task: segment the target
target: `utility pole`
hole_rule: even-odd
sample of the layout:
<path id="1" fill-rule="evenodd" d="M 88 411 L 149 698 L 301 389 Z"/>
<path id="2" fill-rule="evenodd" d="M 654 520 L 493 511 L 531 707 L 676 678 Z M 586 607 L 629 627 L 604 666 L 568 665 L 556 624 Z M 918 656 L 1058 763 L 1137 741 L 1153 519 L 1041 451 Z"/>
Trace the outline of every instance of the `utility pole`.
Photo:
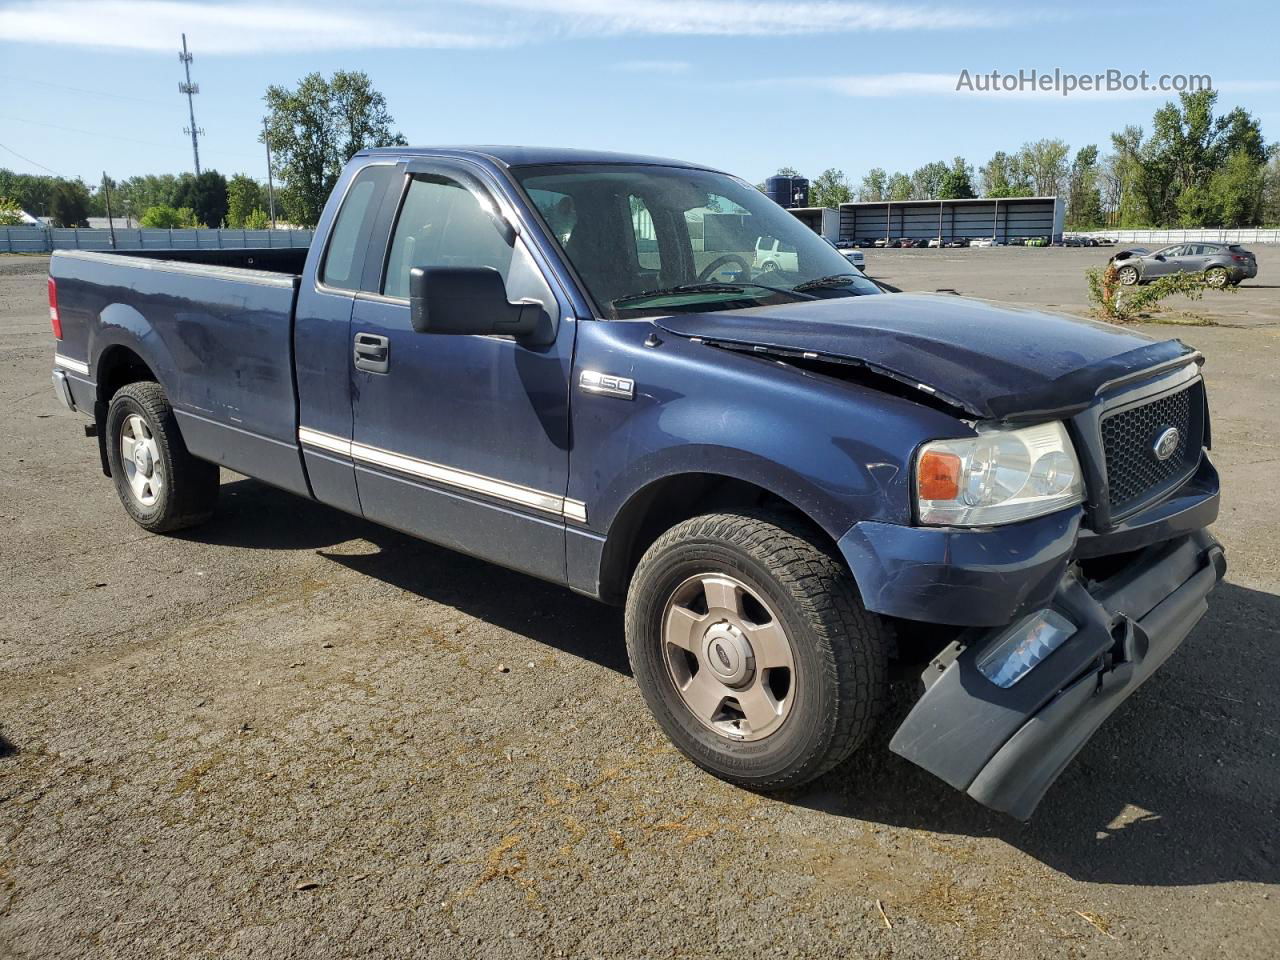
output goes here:
<path id="1" fill-rule="evenodd" d="M 268 178 L 268 188 L 269 210 L 272 225 L 272 229 L 276 229 L 276 216 L 274 199 L 273 172 L 272 159 L 269 138 L 268 118 L 263 117 L 264 132 L 263 141 L 266 147 L 266 154 Z"/>
<path id="2" fill-rule="evenodd" d="M 112 249 L 116 249 L 116 239 L 114 231 L 114 224 L 111 207 L 110 190 L 109 180 L 104 169 L 102 177 L 102 184 L 104 192 L 105 202 L 105 206 L 110 232 L 110 244 Z"/>
<path id="3" fill-rule="evenodd" d="M 183 130 L 191 136 L 195 171 L 197 178 L 201 173 L 198 149 L 198 137 L 204 134 L 204 130 L 197 127 L 194 115 L 193 97 L 200 92 L 199 85 L 191 83 L 190 70 L 190 64 L 193 58 L 187 47 L 185 33 L 182 33 L 182 50 L 178 56 L 184 67 L 186 79 L 185 83 L 179 83 L 179 91 L 187 96 L 189 106 L 190 126 Z"/>

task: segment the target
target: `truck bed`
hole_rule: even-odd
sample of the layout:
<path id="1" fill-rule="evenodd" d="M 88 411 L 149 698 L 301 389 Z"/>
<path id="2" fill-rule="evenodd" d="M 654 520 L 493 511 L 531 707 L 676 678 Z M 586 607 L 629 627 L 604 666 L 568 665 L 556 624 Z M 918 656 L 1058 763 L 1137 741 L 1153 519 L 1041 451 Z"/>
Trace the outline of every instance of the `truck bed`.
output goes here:
<path id="1" fill-rule="evenodd" d="M 200 265 L 252 270 L 289 275 L 301 275 L 308 251 L 306 247 L 286 248 L 127 250 L 114 251 L 109 255 Z"/>
<path id="2" fill-rule="evenodd" d="M 190 451 L 196 455 L 301 494 L 309 493 L 297 445 L 297 402 L 293 374 L 293 321 L 301 263 L 307 251 L 300 250 L 219 250 L 102 252 L 56 251 L 49 270 L 56 284 L 64 339 L 56 346 L 59 357 L 87 367 L 86 380 L 72 385 L 77 404 L 130 353 L 144 362 L 165 388 Z"/>

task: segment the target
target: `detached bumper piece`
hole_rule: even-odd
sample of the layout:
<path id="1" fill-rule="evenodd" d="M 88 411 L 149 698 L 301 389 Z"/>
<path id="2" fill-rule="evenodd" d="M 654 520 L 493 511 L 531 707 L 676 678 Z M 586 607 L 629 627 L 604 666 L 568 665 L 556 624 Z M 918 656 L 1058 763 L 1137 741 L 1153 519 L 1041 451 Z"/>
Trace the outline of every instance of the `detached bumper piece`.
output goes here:
<path id="1" fill-rule="evenodd" d="M 1086 582 L 1073 570 L 1062 578 L 1050 606 L 1056 623 L 1068 622 L 1076 631 L 1008 686 L 999 686 L 978 668 L 997 646 L 1007 650 L 1013 628 L 969 631 L 930 664 L 924 678 L 927 689 L 892 738 L 891 749 L 992 809 L 1028 820 L 1044 794 L 1106 718 L 1174 652 L 1207 610 L 1206 597 L 1226 572 L 1225 551 L 1204 530 L 1143 550 L 1126 569 L 1101 582 Z M 1029 633 L 1044 621 L 1045 611 L 1037 611 L 1025 620 Z M 1023 648 L 1034 649 L 1034 636 Z"/>

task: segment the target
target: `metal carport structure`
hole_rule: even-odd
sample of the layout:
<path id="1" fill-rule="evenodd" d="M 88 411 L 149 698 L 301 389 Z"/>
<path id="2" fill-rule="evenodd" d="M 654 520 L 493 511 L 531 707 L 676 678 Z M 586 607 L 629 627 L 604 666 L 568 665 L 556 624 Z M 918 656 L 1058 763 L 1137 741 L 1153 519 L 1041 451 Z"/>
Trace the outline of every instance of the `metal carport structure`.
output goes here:
<path id="1" fill-rule="evenodd" d="M 839 239 L 854 241 L 870 241 L 881 238 L 925 240 L 940 237 L 944 240 L 991 238 L 1002 243 L 1038 237 L 1060 240 L 1063 232 L 1064 206 L 1057 197 L 1014 197 L 841 203 Z"/>

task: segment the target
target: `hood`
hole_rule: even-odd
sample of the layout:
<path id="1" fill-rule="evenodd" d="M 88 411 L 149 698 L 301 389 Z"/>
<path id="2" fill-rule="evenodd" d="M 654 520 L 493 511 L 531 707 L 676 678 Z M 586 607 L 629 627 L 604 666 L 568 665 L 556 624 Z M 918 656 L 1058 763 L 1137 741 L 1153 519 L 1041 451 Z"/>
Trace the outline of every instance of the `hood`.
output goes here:
<path id="1" fill-rule="evenodd" d="M 944 295 L 889 294 L 806 301 L 778 306 L 655 318 L 655 324 L 673 334 L 731 347 L 852 363 L 901 381 L 983 420 L 1049 413 L 1065 415 L 1085 408 L 1104 384 L 1195 352 L 1177 340 L 1157 341 L 1143 335 L 1093 321 L 980 300 Z"/>

